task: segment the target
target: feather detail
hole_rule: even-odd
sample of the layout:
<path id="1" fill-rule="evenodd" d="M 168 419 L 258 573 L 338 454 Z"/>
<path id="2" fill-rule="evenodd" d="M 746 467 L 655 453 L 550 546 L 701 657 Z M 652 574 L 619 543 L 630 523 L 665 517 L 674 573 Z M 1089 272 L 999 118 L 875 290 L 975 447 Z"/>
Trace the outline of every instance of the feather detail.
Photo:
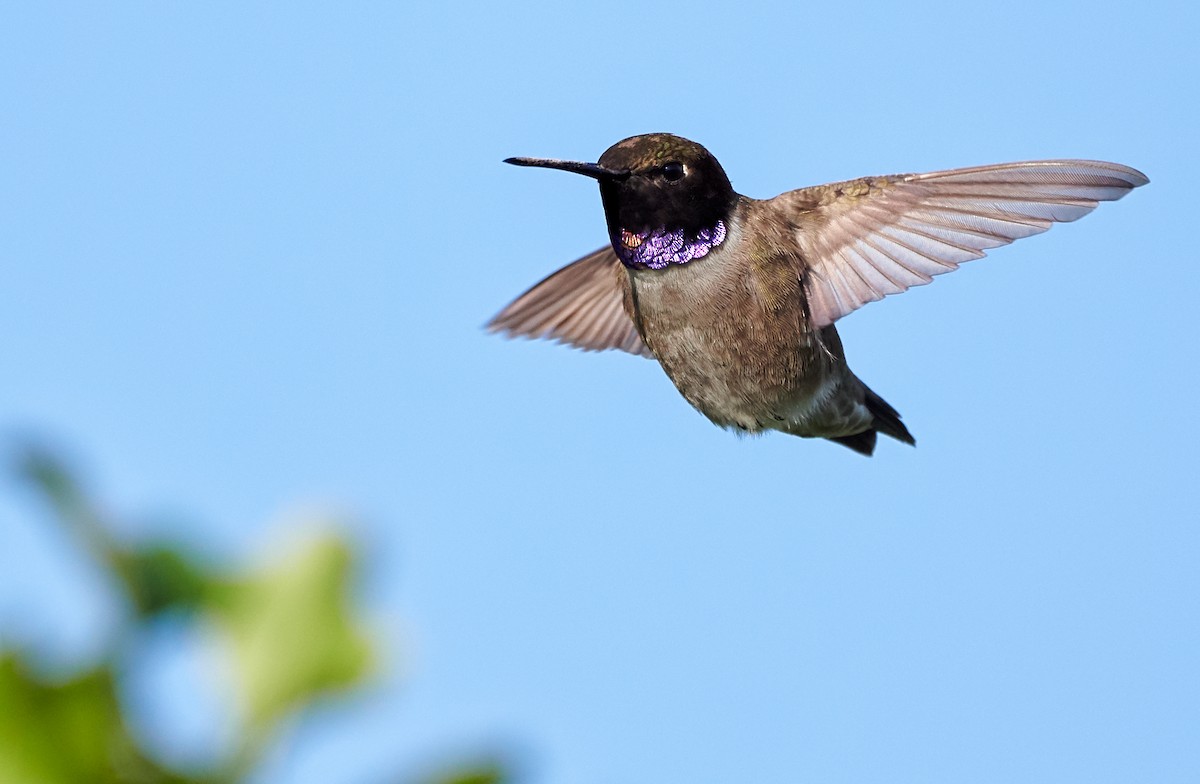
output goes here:
<path id="1" fill-rule="evenodd" d="M 529 289 L 500 312 L 485 327 L 490 331 L 513 337 L 553 339 L 589 351 L 617 349 L 649 358 L 654 356 L 642 341 L 632 320 L 625 310 L 622 278 L 627 273 L 611 247 L 604 247 L 557 271 Z"/>
<path id="2" fill-rule="evenodd" d="M 983 257 L 986 251 L 1047 230 L 1055 222 L 1074 221 L 1093 210 L 1101 201 L 1113 201 L 1149 181 L 1141 172 L 1119 164 L 1081 160 L 1053 160 L 1003 164 L 919 174 L 867 178 L 791 191 L 771 200 L 773 206 L 791 213 L 814 328 L 826 326 L 865 304 L 931 282 L 932 277 L 955 269 L 963 262 Z"/>

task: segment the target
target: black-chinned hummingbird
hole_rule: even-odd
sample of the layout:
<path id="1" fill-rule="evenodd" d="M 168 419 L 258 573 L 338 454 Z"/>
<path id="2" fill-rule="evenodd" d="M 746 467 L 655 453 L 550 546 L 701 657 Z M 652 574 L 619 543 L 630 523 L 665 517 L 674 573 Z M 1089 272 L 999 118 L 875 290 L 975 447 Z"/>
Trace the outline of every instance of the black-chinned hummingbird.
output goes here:
<path id="1" fill-rule="evenodd" d="M 1119 164 L 1085 160 L 1051 160 L 1001 164 L 928 173 L 870 177 L 790 191 L 761 201 L 737 194 L 717 159 L 699 144 L 671 134 L 657 133 L 630 137 L 610 147 L 596 163 L 509 157 L 507 163 L 572 171 L 598 180 L 611 243 L 543 279 L 490 321 L 488 329 L 512 336 L 556 339 L 587 350 L 619 349 L 658 360 L 685 399 L 715 424 L 749 434 L 773 429 L 802 437 L 823 437 L 870 456 L 878 431 L 908 444 L 916 443 L 896 411 L 850 372 L 834 322 L 862 305 L 925 283 L 992 248 L 1047 230 L 1054 222 L 1071 221 L 1149 181 L 1141 172 Z"/>

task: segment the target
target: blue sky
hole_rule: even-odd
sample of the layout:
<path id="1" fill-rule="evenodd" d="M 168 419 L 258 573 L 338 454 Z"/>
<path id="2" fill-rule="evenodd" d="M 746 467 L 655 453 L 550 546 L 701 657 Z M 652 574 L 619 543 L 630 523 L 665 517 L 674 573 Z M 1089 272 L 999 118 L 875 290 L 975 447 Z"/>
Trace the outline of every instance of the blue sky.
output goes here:
<path id="1" fill-rule="evenodd" d="M 371 554 L 365 592 L 378 628 L 399 659 L 380 695 L 300 723 L 262 781 L 368 781 L 433 754 L 495 743 L 524 748 L 534 782 L 1192 782 L 1200 765 L 1197 457 L 1194 198 L 1198 112 L 1195 8 L 1170 3 L 824 5 L 612 2 L 416 8 L 417 4 L 29 4 L 0 11 L 0 369 L 0 431 L 42 434 L 70 448 L 109 507 L 133 519 L 128 534 L 170 533 L 241 557 L 268 545 L 303 509 L 346 509 Z M 852 368 L 902 413 L 919 447 L 884 442 L 870 461 L 834 445 L 779 436 L 739 441 L 692 412 L 653 362 L 486 336 L 480 325 L 532 282 L 606 241 L 595 185 L 580 178 L 501 165 L 512 154 L 594 160 L 614 140 L 656 130 L 700 140 L 720 158 L 737 189 L 754 197 L 847 177 L 1050 157 L 1111 159 L 1146 171 L 1152 184 L 1080 221 L 1010 246 L 924 288 L 863 308 L 839 324 Z M 6 478 L 0 486 L 0 629 L 68 661 L 96 649 L 109 604 L 93 590 L 96 577 Z M 211 741 L 217 708 L 181 708 L 188 666 L 168 651 L 148 717 L 164 754 L 185 756 Z"/>

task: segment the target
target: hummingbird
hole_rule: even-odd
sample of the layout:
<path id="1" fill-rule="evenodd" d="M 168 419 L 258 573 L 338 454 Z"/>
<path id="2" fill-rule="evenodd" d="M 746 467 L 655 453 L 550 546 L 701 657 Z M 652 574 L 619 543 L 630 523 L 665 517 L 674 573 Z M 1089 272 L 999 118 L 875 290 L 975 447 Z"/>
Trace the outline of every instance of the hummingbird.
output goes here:
<path id="1" fill-rule="evenodd" d="M 798 189 L 762 201 L 736 193 L 718 160 L 700 144 L 670 133 L 632 136 L 609 147 L 595 163 L 535 158 L 507 158 L 505 163 L 573 172 L 597 180 L 611 243 L 558 270 L 522 294 L 489 322 L 486 329 L 512 337 L 549 338 L 589 351 L 616 349 L 657 360 L 684 398 L 716 425 L 750 435 L 772 430 L 797 436 L 824 438 L 870 456 L 880 433 L 913 446 L 916 442 L 897 412 L 849 369 L 834 322 L 865 304 L 925 283 L 994 248 L 1047 230 L 1055 222 L 1072 221 L 1150 181 L 1142 172 L 1120 164 L 1088 160 L 1046 160 L 999 164 L 926 173 L 876 176 Z"/>

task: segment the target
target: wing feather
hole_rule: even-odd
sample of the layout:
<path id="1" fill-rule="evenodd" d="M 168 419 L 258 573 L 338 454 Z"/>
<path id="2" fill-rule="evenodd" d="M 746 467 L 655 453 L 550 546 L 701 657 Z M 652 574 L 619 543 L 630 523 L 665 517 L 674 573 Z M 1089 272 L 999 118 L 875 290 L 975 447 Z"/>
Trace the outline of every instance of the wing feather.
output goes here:
<path id="1" fill-rule="evenodd" d="M 866 303 L 930 282 L 933 276 L 956 269 L 961 263 L 983 257 L 986 251 L 1047 230 L 1053 223 L 1074 221 L 1092 211 L 1102 201 L 1113 201 L 1149 181 L 1141 172 L 1119 164 L 1079 159 L 1012 163 L 928 173 L 867 178 L 797 190 L 777 197 L 782 206 L 793 211 L 796 240 L 801 247 L 810 314 L 816 327 L 824 327 Z"/>
<path id="2" fill-rule="evenodd" d="M 624 307 L 621 277 L 625 272 L 611 247 L 604 247 L 553 273 L 517 298 L 487 324 L 487 329 L 510 337 L 549 338 L 589 351 L 613 349 L 652 358 L 652 354 L 642 341 Z"/>

